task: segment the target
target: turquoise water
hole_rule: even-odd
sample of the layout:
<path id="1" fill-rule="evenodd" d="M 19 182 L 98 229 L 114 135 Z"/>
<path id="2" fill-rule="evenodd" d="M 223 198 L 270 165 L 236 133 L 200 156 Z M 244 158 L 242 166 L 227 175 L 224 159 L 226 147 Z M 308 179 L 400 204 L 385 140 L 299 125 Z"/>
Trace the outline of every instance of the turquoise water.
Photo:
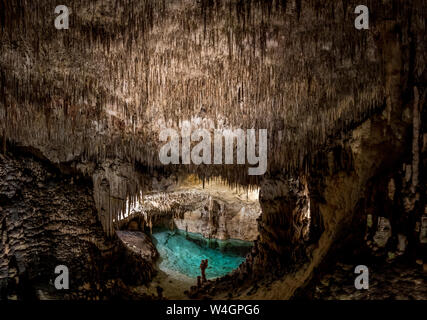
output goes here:
<path id="1" fill-rule="evenodd" d="M 211 239 L 204 239 L 200 234 L 188 233 L 178 230 L 172 231 L 161 229 L 153 231 L 153 241 L 160 255 L 160 262 L 159 266 L 162 271 L 168 272 L 169 270 L 178 272 L 187 276 L 194 278 L 200 275 L 200 263 L 202 259 L 208 259 L 208 267 L 206 270 L 206 278 L 211 279 L 226 275 L 239 266 L 245 259 L 244 257 L 251 248 L 253 242 L 249 242 L 238 240 L 231 240 L 223 241 Z"/>

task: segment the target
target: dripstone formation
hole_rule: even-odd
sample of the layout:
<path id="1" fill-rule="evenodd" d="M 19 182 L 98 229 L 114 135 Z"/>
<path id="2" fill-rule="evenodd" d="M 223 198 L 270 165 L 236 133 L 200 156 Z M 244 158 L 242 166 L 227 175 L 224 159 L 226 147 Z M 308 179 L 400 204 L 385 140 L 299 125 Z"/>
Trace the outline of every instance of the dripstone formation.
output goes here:
<path id="1" fill-rule="evenodd" d="M 295 297 L 325 298 L 324 294 L 310 292 L 322 286 L 323 277 L 345 252 L 354 252 L 353 260 L 339 263 L 350 265 L 380 263 L 378 270 L 392 270 L 386 265 L 403 261 L 419 271 L 426 269 L 427 196 L 426 25 L 426 6 L 423 0 L 364 1 L 369 10 L 369 30 L 357 30 L 354 25 L 356 1 L 280 0 L 159 1 L 155 0 L 75 0 L 67 2 L 70 12 L 69 29 L 57 30 L 54 25 L 56 1 L 0 0 L 0 280 L 2 296 L 37 297 L 37 283 L 46 283 L 58 262 L 68 263 L 77 275 L 74 297 L 85 291 L 86 297 L 107 298 L 120 291 L 125 297 L 142 298 L 130 287 L 149 282 L 156 271 L 155 258 L 131 249 L 115 235 L 119 228 L 144 232 L 163 214 L 132 210 L 150 196 L 163 199 L 165 208 L 173 202 L 182 181 L 194 174 L 204 185 L 219 180 L 229 187 L 251 191 L 259 189 L 260 214 L 247 229 L 255 236 L 254 247 L 244 263 L 231 274 L 186 292 L 193 298 L 258 298 L 287 299 Z M 164 165 L 159 161 L 160 131 L 168 127 L 179 131 L 187 120 L 193 129 L 268 129 L 268 170 L 263 176 L 248 176 L 248 165 Z M 193 227 L 201 233 L 214 226 L 218 232 L 204 232 L 218 238 L 240 235 L 227 230 L 228 219 L 222 226 L 202 217 Z M 192 216 L 182 203 L 183 212 L 172 216 L 183 229 Z M 218 220 L 236 216 L 216 213 Z M 144 249 L 152 246 L 142 235 Z M 344 296 L 332 289 L 331 296 Z"/>

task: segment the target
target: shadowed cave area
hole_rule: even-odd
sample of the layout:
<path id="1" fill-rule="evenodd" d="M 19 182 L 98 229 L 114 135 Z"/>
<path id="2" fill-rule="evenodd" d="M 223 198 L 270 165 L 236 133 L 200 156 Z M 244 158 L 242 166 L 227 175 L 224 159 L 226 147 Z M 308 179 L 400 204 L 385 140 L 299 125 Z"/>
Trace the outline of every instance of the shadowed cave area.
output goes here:
<path id="1" fill-rule="evenodd" d="M 70 12 L 69 29 L 55 29 L 54 0 L 0 2 L 0 300 L 112 300 L 204 299 L 427 300 L 427 211 L 426 6 L 422 0 L 364 1 L 369 10 L 369 30 L 355 29 L 355 1 L 287 0 L 221 0 L 183 1 L 125 0 L 67 1 Z M 355 288 L 356 266 L 365 266 L 369 271 L 369 289 Z M 68 289 L 57 290 L 55 267 L 64 265 L 69 271 Z"/>

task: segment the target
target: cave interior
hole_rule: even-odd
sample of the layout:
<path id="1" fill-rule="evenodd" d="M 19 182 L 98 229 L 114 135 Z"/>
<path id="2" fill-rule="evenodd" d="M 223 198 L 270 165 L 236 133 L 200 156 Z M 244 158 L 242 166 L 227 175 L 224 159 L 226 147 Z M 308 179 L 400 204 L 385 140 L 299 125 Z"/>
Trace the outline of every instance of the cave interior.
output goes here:
<path id="1" fill-rule="evenodd" d="M 426 2 L 421 0 L 364 1 L 369 13 L 369 30 L 356 30 L 354 9 L 358 1 L 280 0 L 120 0 L 68 1 L 67 28 L 57 29 L 56 1 L 0 0 L 0 300 L 55 299 L 79 300 L 140 299 L 304 299 L 328 300 L 427 299 L 427 213 Z M 369 269 L 369 290 L 354 288 L 359 266 Z M 66 290 L 56 288 L 57 266 L 65 266 L 70 274 Z"/>

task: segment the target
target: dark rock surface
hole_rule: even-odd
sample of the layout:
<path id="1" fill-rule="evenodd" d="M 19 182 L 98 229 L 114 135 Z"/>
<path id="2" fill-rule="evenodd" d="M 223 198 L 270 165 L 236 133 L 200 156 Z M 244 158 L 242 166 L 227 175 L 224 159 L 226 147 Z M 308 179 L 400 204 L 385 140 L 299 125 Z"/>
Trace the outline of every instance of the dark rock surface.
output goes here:
<path id="1" fill-rule="evenodd" d="M 422 267 L 415 265 L 408 265 L 404 263 L 384 264 L 371 266 L 367 266 L 369 270 L 369 289 L 355 289 L 354 281 L 357 276 L 354 272 L 356 265 L 339 262 L 330 272 L 322 276 L 320 280 L 316 285 L 312 297 L 316 299 L 342 300 L 427 300 L 427 273 L 423 272 Z"/>
<path id="2" fill-rule="evenodd" d="M 64 176 L 57 170 L 30 158 L 8 154 L 7 156 L 0 155 L 0 280 L 1 298 L 40 298 L 40 291 L 47 291 L 48 296 L 56 295 L 79 298 L 90 296 L 101 298 L 113 295 L 116 286 L 111 283 L 140 284 L 149 280 L 154 272 L 150 262 L 129 252 L 123 244 L 115 238 L 108 239 L 102 229 L 93 200 L 91 184 L 86 181 L 79 181 L 77 177 Z M 57 276 L 54 272 L 56 265 L 68 266 L 70 275 L 70 290 L 56 291 L 52 282 Z M 123 284 L 122 289 L 127 287 Z M 80 291 L 79 295 L 74 293 Z"/>

